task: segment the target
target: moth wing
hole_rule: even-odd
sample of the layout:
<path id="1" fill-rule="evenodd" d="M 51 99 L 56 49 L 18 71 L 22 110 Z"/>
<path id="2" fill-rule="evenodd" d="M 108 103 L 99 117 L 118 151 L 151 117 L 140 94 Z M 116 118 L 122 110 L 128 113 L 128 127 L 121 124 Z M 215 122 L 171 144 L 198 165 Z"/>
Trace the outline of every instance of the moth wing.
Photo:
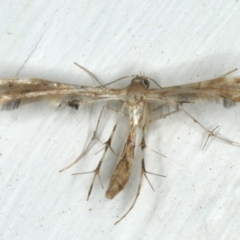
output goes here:
<path id="1" fill-rule="evenodd" d="M 23 79 L 20 78 L 16 79 L 0 79 L 0 102 L 3 110 L 10 110 L 18 108 L 20 105 L 36 101 L 45 100 L 57 103 L 66 102 L 69 106 L 77 108 L 79 103 L 85 103 L 97 101 L 110 100 L 119 100 L 119 90 L 115 90 L 104 87 L 92 87 L 75 85 L 59 83 L 41 79 Z"/>
<path id="2" fill-rule="evenodd" d="M 174 103 L 183 103 L 194 102 L 197 100 L 213 101 L 220 102 L 221 99 L 223 99 L 223 103 L 225 107 L 229 107 L 233 106 L 236 102 L 240 102 L 240 77 L 223 76 L 215 79 L 193 83 L 175 86 L 158 89 L 150 89 L 146 95 L 147 100 L 154 100 L 167 102 Z"/>

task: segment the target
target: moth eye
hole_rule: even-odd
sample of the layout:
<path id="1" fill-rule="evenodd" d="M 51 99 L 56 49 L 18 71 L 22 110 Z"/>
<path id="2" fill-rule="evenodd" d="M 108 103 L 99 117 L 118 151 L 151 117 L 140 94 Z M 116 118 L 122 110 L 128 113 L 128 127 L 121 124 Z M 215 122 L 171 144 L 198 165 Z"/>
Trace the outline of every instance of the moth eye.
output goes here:
<path id="1" fill-rule="evenodd" d="M 149 88 L 149 84 L 150 85 L 148 80 L 146 79 L 143 80 L 143 81 L 146 87 Z"/>

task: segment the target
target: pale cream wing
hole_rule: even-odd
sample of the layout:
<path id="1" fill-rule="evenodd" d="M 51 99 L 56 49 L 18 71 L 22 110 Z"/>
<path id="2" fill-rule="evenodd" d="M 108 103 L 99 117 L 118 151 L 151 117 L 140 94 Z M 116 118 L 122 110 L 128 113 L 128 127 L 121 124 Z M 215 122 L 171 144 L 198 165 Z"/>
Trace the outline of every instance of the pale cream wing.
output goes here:
<path id="1" fill-rule="evenodd" d="M 18 108 L 19 105 L 30 102 L 43 100 L 47 100 L 59 103 L 63 101 L 70 104 L 68 106 L 75 107 L 79 103 L 99 101 L 114 100 L 120 100 L 124 90 L 119 89 L 109 89 L 105 87 L 92 87 L 82 86 L 76 85 L 66 84 L 39 79 L 0 79 L 0 102 L 3 110 L 9 110 L 13 109 Z"/>
<path id="2" fill-rule="evenodd" d="M 168 102 L 175 103 L 181 103 L 194 102 L 197 100 L 215 101 L 218 102 L 223 98 L 223 103 L 225 107 L 229 107 L 235 104 L 235 102 L 240 102 L 240 77 L 233 77 L 227 76 L 225 77 L 220 77 L 215 79 L 199 82 L 188 84 L 180 85 L 158 89 L 150 89 L 145 95 L 146 99 L 151 100 Z"/>

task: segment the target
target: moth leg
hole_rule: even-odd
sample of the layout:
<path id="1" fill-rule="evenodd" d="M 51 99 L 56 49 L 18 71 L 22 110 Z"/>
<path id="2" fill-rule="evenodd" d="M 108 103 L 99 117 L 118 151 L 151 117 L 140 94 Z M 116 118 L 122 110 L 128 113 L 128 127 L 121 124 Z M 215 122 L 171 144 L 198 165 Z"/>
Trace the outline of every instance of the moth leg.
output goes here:
<path id="1" fill-rule="evenodd" d="M 62 172 L 68 169 L 74 165 L 78 162 L 88 153 L 91 148 L 92 142 L 94 142 L 96 140 L 100 142 L 101 142 L 97 136 L 98 129 L 101 117 L 102 117 L 103 111 L 105 111 L 107 109 L 112 110 L 116 112 L 117 112 L 117 111 L 111 108 L 104 106 L 102 109 L 100 114 L 98 120 L 96 127 L 94 131 L 91 139 L 86 147 L 83 151 L 77 158 L 76 160 L 69 165 L 59 171 L 60 172 Z"/>
<path id="2" fill-rule="evenodd" d="M 163 118 L 165 118 L 169 116 L 179 112 L 183 110 L 182 109 L 178 109 L 173 111 L 172 111 L 162 115 L 149 120 L 149 123 L 151 123 L 159 120 Z M 155 110 L 154 111 L 154 112 L 158 110 L 159 110 L 159 108 Z"/>
<path id="3" fill-rule="evenodd" d="M 125 214 L 116 222 L 114 224 L 116 225 L 118 223 L 128 215 L 128 214 L 133 208 L 140 194 L 142 183 L 143 176 L 145 176 L 150 185 L 153 190 L 154 192 L 154 190 L 149 180 L 146 175 L 147 173 L 152 174 L 163 177 L 165 177 L 165 176 L 153 173 L 147 172 L 145 168 L 145 165 L 144 158 L 142 158 L 142 165 L 141 170 L 140 179 L 137 191 L 137 193 L 134 200 L 132 204 Z"/>
<path id="4" fill-rule="evenodd" d="M 156 151 L 151 149 L 148 147 L 147 147 L 145 139 L 145 132 L 143 129 L 143 136 L 141 142 L 139 146 L 140 146 L 143 154 L 144 154 L 146 148 L 148 148 L 152 151 L 164 157 L 166 157 L 166 156 Z M 164 177 L 166 176 L 162 175 L 146 171 L 145 169 L 145 165 L 143 161 L 143 166 L 142 164 L 145 173 L 147 173 L 158 176 Z"/>
<path id="5" fill-rule="evenodd" d="M 143 167 L 141 171 L 140 179 L 137 191 L 137 193 L 134 200 L 132 204 L 125 214 L 117 221 L 113 224 L 115 225 L 120 222 L 123 218 L 125 218 L 128 214 L 133 208 L 136 202 L 138 197 L 140 194 L 141 187 L 142 183 L 143 173 Z M 143 161 L 142 159 L 142 163 L 143 165 Z"/>
<path id="6" fill-rule="evenodd" d="M 166 177 L 166 176 L 150 172 L 147 171 L 145 167 L 145 161 L 143 157 L 142 162 L 142 171 L 145 177 L 153 191 L 154 191 L 154 189 L 146 174 L 151 174 L 156 176 L 165 177 Z M 143 155 L 146 147 L 147 148 L 145 140 L 145 136 L 144 133 L 145 133 L 143 130 L 143 136 L 141 141 L 140 146 L 142 150 Z M 164 157 L 167 157 L 163 155 L 151 149 L 153 151 L 159 154 Z"/>
<path id="7" fill-rule="evenodd" d="M 102 187 L 103 189 L 103 186 L 100 175 L 100 171 L 102 164 L 102 163 L 104 159 L 108 149 L 109 149 L 116 155 L 114 151 L 111 146 L 111 143 L 117 127 L 117 123 L 116 123 L 113 128 L 112 132 L 108 140 L 104 143 L 102 143 L 106 146 L 102 149 L 100 151 L 104 150 L 103 154 L 97 166 L 94 170 L 89 172 L 85 172 L 73 174 L 73 175 L 86 174 L 90 173 L 94 173 L 94 176 L 88 192 L 87 200 L 88 200 L 91 194 L 94 183 L 97 176 L 98 176 L 99 179 Z M 103 111 L 107 109 L 115 112 L 118 114 L 125 116 L 122 112 L 124 108 L 124 105 L 120 112 L 112 108 L 105 106 L 104 106 L 101 112 L 101 115 Z M 94 132 L 96 133 L 97 132 L 97 128 L 96 128 Z M 98 128 L 99 122 L 99 120 L 97 126 Z M 100 141 L 99 138 L 98 140 Z"/>
<path id="8" fill-rule="evenodd" d="M 165 103 L 160 106 L 152 110 L 151 109 L 151 114 L 155 113 L 156 112 L 163 107 L 169 104 Z"/>
<path id="9" fill-rule="evenodd" d="M 161 155 L 161 156 L 166 158 L 166 156 L 160 153 L 155 150 L 152 149 L 147 146 L 145 140 L 145 136 L 143 135 L 141 142 L 139 145 L 141 148 L 143 153 L 146 147 L 147 148 L 156 153 L 160 155 Z M 143 132 L 144 134 L 144 129 Z"/>
<path id="10" fill-rule="evenodd" d="M 219 136 L 213 133 L 218 127 L 219 126 L 215 127 L 212 131 L 209 130 L 205 127 L 197 120 L 186 111 L 184 109 L 180 109 L 196 123 L 207 132 L 208 136 L 206 141 L 204 145 L 202 150 L 204 149 L 210 137 L 214 137 L 219 139 L 228 143 L 236 146 L 240 146 L 240 143 L 235 142 L 225 138 Z"/>
<path id="11" fill-rule="evenodd" d="M 228 143 L 236 146 L 240 146 L 240 143 L 235 142 L 225 138 L 219 136 L 213 133 L 215 129 L 219 126 L 216 127 L 211 131 L 205 127 L 196 119 L 186 111 L 183 109 L 178 109 L 176 110 L 163 115 L 150 120 L 150 123 L 166 117 L 179 112 L 181 111 L 185 113 L 188 116 L 203 129 L 207 132 L 208 136 L 206 141 L 203 147 L 203 149 L 205 148 L 206 144 L 210 137 L 214 137 L 219 139 Z"/>
<path id="12" fill-rule="evenodd" d="M 111 134 L 108 140 L 104 143 L 105 145 L 103 154 L 97 166 L 93 171 L 88 172 L 76 173 L 71 175 L 87 174 L 90 173 L 94 173 L 94 176 L 88 192 L 88 193 L 87 199 L 88 201 L 91 194 L 94 183 L 97 176 L 98 176 L 100 182 L 103 189 L 103 186 L 100 175 L 100 171 L 102 164 L 102 163 L 109 148 L 113 151 L 111 147 L 112 138 L 113 138 L 117 125 L 116 123 L 115 126 L 114 126 Z"/>
<path id="13" fill-rule="evenodd" d="M 141 168 L 140 179 L 137 191 L 137 193 L 134 200 L 132 204 L 125 214 L 116 222 L 115 221 L 115 225 L 120 222 L 123 218 L 125 218 L 128 214 L 133 208 L 137 200 L 139 195 L 140 195 L 141 188 L 143 176 L 145 177 L 153 191 L 154 191 L 154 189 L 152 185 L 147 176 L 147 174 L 150 174 L 162 177 L 166 177 L 166 176 L 150 172 L 147 171 L 145 167 L 145 161 L 143 157 L 142 159 Z M 142 150 L 143 153 L 144 151 L 147 146 L 146 146 L 145 142 L 144 129 L 143 131 L 143 135 L 142 140 L 140 144 L 140 146 Z"/>
<path id="14" fill-rule="evenodd" d="M 153 114 L 158 111 L 162 109 L 163 107 L 168 105 L 168 103 L 165 103 L 152 110 L 150 110 L 151 114 Z"/>

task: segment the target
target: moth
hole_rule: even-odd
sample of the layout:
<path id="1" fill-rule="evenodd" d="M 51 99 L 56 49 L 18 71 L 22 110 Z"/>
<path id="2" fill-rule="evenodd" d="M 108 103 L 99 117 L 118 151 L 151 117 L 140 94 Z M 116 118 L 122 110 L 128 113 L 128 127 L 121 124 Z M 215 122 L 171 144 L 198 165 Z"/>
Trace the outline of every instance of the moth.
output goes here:
<path id="1" fill-rule="evenodd" d="M 118 113 L 128 118 L 129 122 L 128 131 L 123 149 L 121 153 L 118 157 L 118 161 L 109 181 L 109 185 L 106 192 L 106 198 L 112 199 L 123 190 L 130 177 L 135 160 L 135 152 L 138 146 L 136 142 L 137 136 L 139 133 L 141 139 L 140 147 L 143 154 L 146 147 L 145 138 L 149 125 L 153 122 L 178 112 L 182 111 L 189 117 L 202 127 L 207 133 L 208 137 L 215 137 L 233 145 L 240 146 L 240 144 L 216 135 L 205 127 L 180 106 L 184 104 L 192 104 L 199 100 L 220 102 L 221 100 L 225 108 L 230 108 L 240 101 L 240 77 L 231 77 L 229 76 L 234 70 L 214 79 L 193 83 L 163 88 L 154 80 L 148 77 L 141 75 L 131 75 L 132 79 L 129 85 L 123 88 L 116 89 L 107 87 L 108 84 L 102 85 L 96 77 L 88 70 L 77 64 L 80 67 L 86 71 L 99 82 L 99 86 L 95 87 L 67 84 L 40 79 L 13 78 L 0 80 L 0 103 L 2 106 L 2 110 L 12 110 L 17 108 L 21 105 L 37 101 L 44 100 L 62 105 L 64 104 L 77 110 L 81 104 L 86 104 L 103 101 L 121 102 L 122 106 Z M 95 179 L 98 175 L 101 183 L 100 175 L 100 171 L 104 157 L 107 151 L 113 147 L 111 145 L 113 136 L 117 126 L 117 123 L 113 128 L 112 132 L 109 138 L 105 143 L 104 152 L 98 165 L 94 171 L 94 177 L 88 193 L 88 199 L 91 193 Z M 146 171 L 145 165 L 144 155 L 141 160 L 141 167 L 140 180 L 135 198 L 132 204 L 128 210 L 115 224 L 122 220 L 132 209 L 140 193 L 143 176 L 149 181 L 146 174 L 152 174 L 165 177 L 159 174 Z M 72 164 L 59 171 L 61 172 L 69 168 L 78 162 L 88 152 L 91 147 L 91 142 L 98 138 L 97 133 L 100 115 L 97 126 L 89 143 L 80 156 Z M 161 110 L 167 106 L 174 106 L 174 110 L 169 111 L 163 114 Z M 151 88 L 149 83 L 154 83 L 157 87 Z M 161 113 L 156 117 L 155 112 Z M 103 108 L 101 114 L 106 109 Z"/>

